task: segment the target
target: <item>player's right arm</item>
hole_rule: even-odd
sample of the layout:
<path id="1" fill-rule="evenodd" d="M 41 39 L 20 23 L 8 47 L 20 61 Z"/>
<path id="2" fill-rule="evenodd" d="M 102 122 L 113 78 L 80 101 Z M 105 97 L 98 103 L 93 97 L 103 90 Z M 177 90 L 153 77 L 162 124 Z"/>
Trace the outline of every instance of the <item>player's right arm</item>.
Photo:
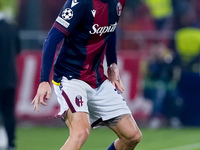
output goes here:
<path id="1" fill-rule="evenodd" d="M 50 73 L 54 58 L 55 53 L 57 46 L 61 41 L 62 39 L 67 38 L 70 34 L 75 28 L 79 22 L 82 18 L 84 10 L 86 6 L 86 5 L 84 2 L 84 0 L 75 0 L 77 1 L 71 0 L 67 0 L 53 25 L 44 43 L 43 48 L 42 60 L 41 73 L 41 77 L 40 82 L 44 82 L 42 81 L 48 82 Z"/>
<path id="2" fill-rule="evenodd" d="M 46 106 L 47 104 L 45 101 L 45 100 L 50 98 L 51 90 L 51 86 L 50 88 L 49 82 L 41 82 L 39 85 L 36 96 L 34 98 L 32 102 L 33 105 L 34 103 L 34 110 L 38 111 L 39 109 L 39 103 L 41 103 L 41 104 Z"/>
<path id="3" fill-rule="evenodd" d="M 40 82 L 36 95 L 33 100 L 32 103 L 34 106 L 34 110 L 38 111 L 39 109 L 39 104 L 46 105 L 48 104 L 44 101 L 50 98 L 51 90 L 51 88 L 49 82 L 49 77 L 50 73 L 53 63 L 56 50 L 57 46 L 62 40 L 65 36 L 64 34 L 57 29 L 53 27 L 52 27 L 45 41 L 43 46 L 42 61 L 40 78 Z"/>
<path id="4" fill-rule="evenodd" d="M 70 34 L 74 29 L 82 18 L 84 10 L 86 6 L 86 5 L 83 0 L 73 1 L 75 0 L 67 0 L 60 12 L 44 43 L 43 48 L 42 60 L 41 73 L 41 77 L 40 82 L 44 82 L 42 81 L 48 82 L 50 73 L 54 58 L 55 53 L 57 46 L 61 41 L 63 39 L 70 35 Z"/>
<path id="5" fill-rule="evenodd" d="M 40 84 L 38 88 L 37 93 L 35 97 L 32 102 L 33 105 L 34 103 L 34 110 L 38 110 L 39 102 L 43 105 L 47 105 L 45 102 L 46 99 L 50 98 L 51 89 L 50 86 L 49 81 L 49 77 L 53 63 L 56 50 L 57 46 L 62 40 L 64 38 L 68 36 L 74 29 L 78 23 L 81 19 L 83 15 L 84 10 L 86 6 L 84 2 L 84 0 L 72 1 L 74 0 L 68 0 L 63 7 L 55 22 L 48 35 L 45 41 L 43 46 L 42 63 L 41 69 Z"/>

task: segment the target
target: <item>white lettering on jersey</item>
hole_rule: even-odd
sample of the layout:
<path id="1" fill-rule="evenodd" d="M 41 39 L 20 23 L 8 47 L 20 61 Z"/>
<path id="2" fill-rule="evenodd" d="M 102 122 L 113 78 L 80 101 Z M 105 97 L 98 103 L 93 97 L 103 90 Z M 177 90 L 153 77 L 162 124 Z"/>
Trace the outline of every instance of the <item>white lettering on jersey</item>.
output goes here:
<path id="1" fill-rule="evenodd" d="M 56 21 L 62 25 L 66 28 L 68 28 L 70 24 L 71 23 L 69 23 L 63 19 L 59 16 L 58 16 L 56 20 Z"/>
<path id="2" fill-rule="evenodd" d="M 92 27 L 93 30 L 88 32 L 91 34 L 99 34 L 99 36 L 100 36 L 105 33 L 114 32 L 117 26 L 117 22 L 114 23 L 116 24 L 112 24 L 109 26 L 105 26 L 101 27 L 97 24 L 94 24 Z"/>
<path id="3" fill-rule="evenodd" d="M 93 15 L 94 18 L 96 13 L 96 12 L 97 11 L 93 9 L 92 11 L 91 9 L 91 11 Z"/>
<path id="4" fill-rule="evenodd" d="M 76 0 L 72 0 L 71 7 L 71 8 L 78 4 L 79 2 Z"/>

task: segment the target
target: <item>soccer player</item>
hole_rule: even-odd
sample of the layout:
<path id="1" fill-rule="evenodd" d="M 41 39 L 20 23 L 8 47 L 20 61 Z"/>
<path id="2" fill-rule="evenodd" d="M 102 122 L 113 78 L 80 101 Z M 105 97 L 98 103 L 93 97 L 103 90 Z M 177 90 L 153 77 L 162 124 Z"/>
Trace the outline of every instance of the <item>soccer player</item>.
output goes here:
<path id="1" fill-rule="evenodd" d="M 107 126 L 117 134 L 118 138 L 116 141 L 111 144 L 108 150 L 130 150 L 134 149 L 141 139 L 141 133 L 136 123 L 133 118 L 127 105 L 121 94 L 124 90 L 122 82 L 119 75 L 119 71 L 117 66 L 116 43 L 116 27 L 125 4 L 125 0 L 67 0 L 51 29 L 44 43 L 41 70 L 41 82 L 39 85 L 37 93 L 32 102 L 34 105 L 34 110 L 38 111 L 40 102 L 43 106 L 48 104 L 44 101 L 50 97 L 51 89 L 49 83 L 49 76 L 53 61 L 57 45 L 62 41 L 62 46 L 54 65 L 54 75 L 53 79 L 54 87 L 60 107 L 60 111 L 58 115 L 65 121 L 70 131 L 70 136 L 60 150 L 80 150 L 87 138 L 90 131 L 90 126 L 95 127 L 104 125 Z M 103 63 L 104 55 L 106 55 L 106 57 L 108 68 L 108 77 L 104 75 Z"/>

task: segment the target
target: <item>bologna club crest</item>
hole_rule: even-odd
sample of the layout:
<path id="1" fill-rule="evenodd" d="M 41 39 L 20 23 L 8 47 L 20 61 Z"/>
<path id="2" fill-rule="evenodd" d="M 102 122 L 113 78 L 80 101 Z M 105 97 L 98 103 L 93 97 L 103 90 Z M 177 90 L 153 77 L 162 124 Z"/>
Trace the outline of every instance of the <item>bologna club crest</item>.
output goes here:
<path id="1" fill-rule="evenodd" d="M 120 16 L 121 16 L 122 10 L 122 6 L 120 2 L 118 2 L 116 7 L 117 11 L 117 15 Z"/>
<path id="2" fill-rule="evenodd" d="M 79 95 L 77 95 L 75 99 L 76 104 L 78 107 L 82 107 L 83 105 L 83 101 L 81 96 Z"/>

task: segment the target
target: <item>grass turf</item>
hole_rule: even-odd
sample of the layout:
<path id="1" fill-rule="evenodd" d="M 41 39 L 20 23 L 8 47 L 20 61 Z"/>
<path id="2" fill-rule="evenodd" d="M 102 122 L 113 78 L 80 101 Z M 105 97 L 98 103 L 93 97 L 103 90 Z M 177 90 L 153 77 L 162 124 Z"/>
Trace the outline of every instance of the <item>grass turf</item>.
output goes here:
<path id="1" fill-rule="evenodd" d="M 173 129 L 167 128 L 151 130 L 152 129 L 142 128 L 143 137 L 141 143 L 137 146 L 136 150 L 160 150 L 183 146 L 197 143 L 200 145 L 200 128 L 189 128 Z M 16 138 L 17 150 L 59 150 L 65 141 L 69 134 L 67 127 L 61 127 L 57 128 L 49 127 L 18 127 L 17 129 Z M 106 150 L 113 141 L 117 138 L 115 134 L 110 130 L 106 128 L 101 128 L 93 130 L 92 129 L 89 137 L 81 150 Z M 200 146 L 198 148 L 192 149 L 186 149 L 189 150 L 200 150 Z"/>

